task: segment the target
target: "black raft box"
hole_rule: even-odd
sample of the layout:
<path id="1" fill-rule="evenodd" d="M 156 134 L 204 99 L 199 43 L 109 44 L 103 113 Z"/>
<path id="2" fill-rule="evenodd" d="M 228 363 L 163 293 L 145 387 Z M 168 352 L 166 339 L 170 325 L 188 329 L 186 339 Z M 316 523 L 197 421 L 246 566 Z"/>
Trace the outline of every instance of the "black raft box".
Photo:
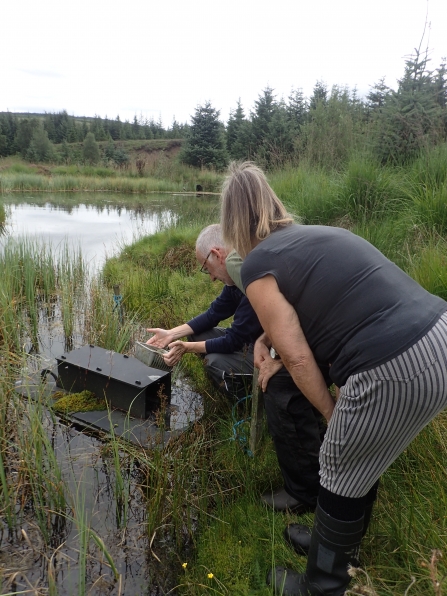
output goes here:
<path id="1" fill-rule="evenodd" d="M 168 408 L 170 404 L 171 392 L 171 373 L 147 366 L 135 358 L 91 345 L 87 345 L 66 353 L 57 358 L 58 376 L 57 385 L 67 391 L 71 392 L 92 391 L 98 398 L 105 397 L 111 407 L 127 411 L 134 417 L 145 419 L 158 410 L 163 399 L 164 407 Z"/>

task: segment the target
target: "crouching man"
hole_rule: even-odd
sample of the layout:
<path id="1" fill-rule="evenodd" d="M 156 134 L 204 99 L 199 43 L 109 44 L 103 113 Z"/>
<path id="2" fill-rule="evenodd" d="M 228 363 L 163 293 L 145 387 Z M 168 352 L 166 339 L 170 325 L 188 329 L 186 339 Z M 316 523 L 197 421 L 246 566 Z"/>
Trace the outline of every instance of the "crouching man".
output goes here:
<path id="1" fill-rule="evenodd" d="M 213 224 L 203 229 L 196 241 L 196 257 L 201 267 L 200 271 L 210 276 L 211 281 L 220 280 L 224 285 L 222 291 L 206 311 L 186 323 L 168 330 L 157 328 L 148 329 L 153 335 L 146 343 L 160 347 L 169 347 L 169 354 L 164 357 L 166 364 L 172 366 L 178 363 L 185 353 L 195 353 L 204 357 L 205 369 L 215 385 L 232 396 L 239 398 L 251 393 L 251 381 L 253 373 L 253 344 L 263 331 L 258 319 L 247 298 L 236 286 L 227 271 L 225 262 L 229 252 L 223 242 L 219 224 Z M 227 328 L 220 328 L 217 324 L 233 315 L 233 324 Z M 184 337 L 188 337 L 189 341 L 180 341 Z"/>

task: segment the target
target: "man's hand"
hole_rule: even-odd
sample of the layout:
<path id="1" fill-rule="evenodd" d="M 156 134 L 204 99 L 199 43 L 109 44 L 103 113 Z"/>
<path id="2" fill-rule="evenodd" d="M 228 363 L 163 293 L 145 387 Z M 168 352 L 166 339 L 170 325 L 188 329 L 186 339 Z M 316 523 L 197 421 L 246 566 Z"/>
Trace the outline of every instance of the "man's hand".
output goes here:
<path id="1" fill-rule="evenodd" d="M 254 345 L 254 366 L 260 369 L 264 360 L 271 359 L 270 350 L 271 342 L 264 332 L 256 341 Z"/>
<path id="2" fill-rule="evenodd" d="M 271 358 L 270 353 L 261 363 L 259 367 L 258 385 L 260 386 L 262 391 L 265 392 L 269 381 L 271 377 L 275 375 L 283 366 L 282 361 Z"/>
<path id="3" fill-rule="evenodd" d="M 182 357 L 185 352 L 187 352 L 187 342 L 180 341 L 176 341 L 168 345 L 169 353 L 163 356 L 165 363 L 171 367 L 178 363 Z"/>
<path id="4" fill-rule="evenodd" d="M 155 334 L 146 342 L 149 345 L 153 345 L 160 348 L 164 348 L 170 344 L 175 339 L 174 335 L 171 330 L 167 330 L 160 328 L 150 328 L 145 331 Z"/>

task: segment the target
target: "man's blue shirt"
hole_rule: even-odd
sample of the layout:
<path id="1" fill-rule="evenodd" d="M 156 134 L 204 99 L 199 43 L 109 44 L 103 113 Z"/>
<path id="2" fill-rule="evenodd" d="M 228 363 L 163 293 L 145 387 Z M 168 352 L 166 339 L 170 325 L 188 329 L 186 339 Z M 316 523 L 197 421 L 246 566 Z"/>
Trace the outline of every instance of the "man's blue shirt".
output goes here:
<path id="1" fill-rule="evenodd" d="M 246 345 L 253 344 L 263 331 L 258 319 L 246 296 L 235 286 L 225 285 L 221 293 L 212 303 L 207 311 L 194 318 L 187 323 L 196 335 L 215 327 L 222 321 L 234 315 L 234 321 L 222 337 L 208 340 L 205 343 L 206 353 L 230 353 L 241 351 Z"/>

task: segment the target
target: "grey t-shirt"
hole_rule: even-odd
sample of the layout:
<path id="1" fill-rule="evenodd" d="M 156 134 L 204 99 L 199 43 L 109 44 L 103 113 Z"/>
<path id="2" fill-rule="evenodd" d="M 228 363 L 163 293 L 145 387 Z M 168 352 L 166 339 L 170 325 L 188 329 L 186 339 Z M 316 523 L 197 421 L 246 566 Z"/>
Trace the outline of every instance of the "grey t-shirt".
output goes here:
<path id="1" fill-rule="evenodd" d="M 290 225 L 275 231 L 249 253 L 244 261 L 241 272 L 244 288 L 254 281 L 269 274 L 274 276 L 281 292 L 296 310 L 305 336 L 318 364 L 323 365 L 331 364 L 330 375 L 336 385 L 342 386 L 351 374 L 367 370 L 385 362 L 409 348 L 429 330 L 447 308 L 447 302 L 426 291 L 367 241 L 344 229 L 334 227 Z"/>

